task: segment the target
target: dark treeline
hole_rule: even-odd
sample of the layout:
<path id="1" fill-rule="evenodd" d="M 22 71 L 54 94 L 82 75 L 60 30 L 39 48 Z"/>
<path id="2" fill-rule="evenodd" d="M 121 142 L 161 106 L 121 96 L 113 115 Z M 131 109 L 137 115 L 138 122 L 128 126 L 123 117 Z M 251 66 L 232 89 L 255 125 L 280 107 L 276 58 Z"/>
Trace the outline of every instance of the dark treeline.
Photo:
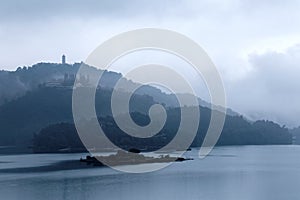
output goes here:
<path id="1" fill-rule="evenodd" d="M 294 128 L 290 130 L 290 132 L 293 136 L 293 140 L 294 144 L 300 144 L 300 127 L 296 127 L 298 128 Z"/>
<path id="2" fill-rule="evenodd" d="M 227 116 L 226 119 L 223 131 L 217 145 L 261 145 L 284 144 L 292 144 L 292 137 L 286 128 L 280 127 L 279 125 L 269 121 L 257 121 L 253 123 L 250 123 L 240 116 Z M 165 125 L 159 133 L 150 138 L 141 138 L 133 137 L 123 132 L 117 125 L 112 117 L 102 117 L 98 119 L 101 126 L 106 135 L 115 145 L 120 147 L 125 150 L 136 148 L 145 151 L 152 151 L 160 149 L 169 143 L 174 137 L 178 129 L 180 118 L 180 109 L 176 108 L 167 110 L 168 117 Z M 75 128 L 74 124 L 61 123 L 48 126 L 35 136 L 33 142 L 35 152 L 63 152 L 67 151 L 74 152 L 86 150 L 82 144 Z M 199 123 L 199 128 L 197 134 L 191 147 L 199 147 L 202 143 L 208 127 L 210 116 L 210 111 L 208 108 L 200 107 L 202 117 Z M 149 116 L 136 112 L 130 114 L 132 118 L 137 124 L 144 125 L 149 123 Z"/>
<path id="3" fill-rule="evenodd" d="M 73 122 L 72 107 L 72 89 L 43 87 L 33 91 L 27 92 L 27 94 L 17 99 L 0 106 L 0 145 L 6 146 L 9 145 L 13 145 L 25 147 L 30 146 L 32 142 L 33 134 L 37 134 L 41 129 L 51 124 L 64 122 L 71 123 Z M 96 95 L 96 105 L 95 105 L 98 117 L 111 116 L 110 101 L 112 90 L 108 89 L 98 89 Z M 130 106 L 130 110 L 133 112 L 138 111 L 144 113 L 146 113 L 151 105 L 154 104 L 153 98 L 147 95 L 137 95 L 135 93 L 131 99 L 131 104 L 136 106 Z"/>

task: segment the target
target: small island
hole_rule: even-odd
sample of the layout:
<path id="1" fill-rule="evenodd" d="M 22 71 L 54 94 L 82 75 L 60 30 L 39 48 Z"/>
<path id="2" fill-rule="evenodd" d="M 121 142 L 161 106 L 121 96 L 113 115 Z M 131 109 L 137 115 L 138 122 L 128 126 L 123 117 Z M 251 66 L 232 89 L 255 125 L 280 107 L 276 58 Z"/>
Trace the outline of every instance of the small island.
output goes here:
<path id="1" fill-rule="evenodd" d="M 84 162 L 88 164 L 88 165 L 99 166 L 109 166 L 130 165 L 140 164 L 153 163 L 157 163 L 176 162 L 180 162 L 189 160 L 193 160 L 193 158 L 175 157 L 174 157 L 167 155 L 161 155 L 157 157 L 146 156 L 135 151 L 135 152 L 130 151 L 128 152 L 120 150 L 118 150 L 116 154 L 114 154 L 107 156 L 86 156 L 86 158 L 82 159 L 81 157 L 80 162 Z"/>

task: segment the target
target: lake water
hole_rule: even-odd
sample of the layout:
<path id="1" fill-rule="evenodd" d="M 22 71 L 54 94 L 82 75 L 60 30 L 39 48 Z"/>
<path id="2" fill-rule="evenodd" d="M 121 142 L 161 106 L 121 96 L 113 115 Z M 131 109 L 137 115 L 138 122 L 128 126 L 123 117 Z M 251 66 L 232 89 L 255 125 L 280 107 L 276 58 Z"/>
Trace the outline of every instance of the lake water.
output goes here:
<path id="1" fill-rule="evenodd" d="M 26 200 L 66 200 L 86 200 L 108 200 L 112 199 L 121 200 L 134 200 L 153 199 L 172 200 L 176 199 L 199 200 L 286 200 L 300 199 L 300 146 L 234 146 L 232 147 L 217 147 L 206 159 L 197 159 L 198 150 L 194 149 L 186 154 L 187 157 L 192 157 L 196 160 L 178 163 L 174 163 L 168 167 L 155 172 L 139 174 L 131 174 L 119 172 L 109 168 L 95 168 L 47 171 L 30 170 L 46 167 L 59 161 L 78 159 L 85 154 L 40 154 L 18 155 L 0 155 L 0 199 L 7 200 L 15 199 Z"/>

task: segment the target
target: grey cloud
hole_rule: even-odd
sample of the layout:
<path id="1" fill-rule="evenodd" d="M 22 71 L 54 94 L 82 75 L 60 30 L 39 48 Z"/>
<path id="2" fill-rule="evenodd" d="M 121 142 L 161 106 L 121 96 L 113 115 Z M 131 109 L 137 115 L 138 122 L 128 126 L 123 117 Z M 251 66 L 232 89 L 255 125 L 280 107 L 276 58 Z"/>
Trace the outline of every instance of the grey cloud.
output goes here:
<path id="1" fill-rule="evenodd" d="M 250 55 L 250 62 L 255 68 L 255 78 L 261 81 L 260 83 L 266 87 L 269 91 L 275 94 L 281 93 L 285 93 L 290 94 L 297 93 L 300 85 L 299 77 L 300 71 L 300 57 L 299 44 L 287 50 L 285 53 L 271 52 L 261 55 Z"/>
<path id="2" fill-rule="evenodd" d="M 54 17 L 58 18 L 67 16 L 68 17 L 93 17 L 98 16 L 106 18 L 109 17 L 118 17 L 122 18 L 130 16 L 135 16 L 140 14 L 144 14 L 150 12 L 165 12 L 170 5 L 166 3 L 172 3 L 174 6 L 179 0 L 171 1 L 162 1 L 156 0 L 152 1 L 142 0 L 125 0 L 127 1 L 119 0 L 84 0 L 47 0 L 43 1 L 37 0 L 28 0 L 24 1 L 20 0 L 12 0 L 10 1 L 4 1 L 0 3 L 0 21 L 23 20 L 36 20 L 49 18 Z"/>
<path id="3" fill-rule="evenodd" d="M 249 62 L 253 68 L 246 78 L 231 85 L 231 89 L 229 92 L 229 98 L 234 101 L 233 105 L 238 105 L 239 109 L 241 110 L 249 116 L 255 119 L 260 118 L 267 118 L 289 126 L 296 126 L 300 125 L 300 83 L 299 79 L 300 69 L 300 45 L 295 45 L 282 53 L 271 51 L 260 55 L 256 54 L 249 55 Z"/>

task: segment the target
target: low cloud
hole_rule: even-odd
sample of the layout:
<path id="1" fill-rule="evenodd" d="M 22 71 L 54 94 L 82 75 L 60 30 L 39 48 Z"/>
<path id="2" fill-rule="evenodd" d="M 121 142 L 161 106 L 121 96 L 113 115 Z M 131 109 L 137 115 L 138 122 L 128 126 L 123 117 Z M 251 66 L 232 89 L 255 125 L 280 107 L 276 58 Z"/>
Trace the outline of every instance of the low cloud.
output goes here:
<path id="1" fill-rule="evenodd" d="M 252 68 L 244 79 L 231 83 L 228 96 L 236 107 L 243 113 L 253 119 L 263 118 L 270 119 L 282 124 L 286 124 L 288 126 L 296 126 L 300 125 L 300 83 L 299 79 L 300 71 L 300 45 L 296 45 L 283 52 L 270 51 L 263 54 L 253 54 L 249 55 L 249 63 Z"/>

